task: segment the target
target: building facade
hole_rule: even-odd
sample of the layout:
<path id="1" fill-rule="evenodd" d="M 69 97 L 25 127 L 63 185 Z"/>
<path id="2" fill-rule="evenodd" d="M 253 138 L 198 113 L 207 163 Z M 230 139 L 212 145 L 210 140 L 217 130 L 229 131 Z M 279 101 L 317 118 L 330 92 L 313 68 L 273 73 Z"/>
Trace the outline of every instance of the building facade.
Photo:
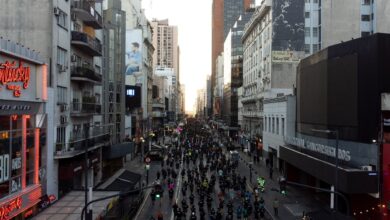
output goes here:
<path id="1" fill-rule="evenodd" d="M 0 193 L 0 219 L 24 219 L 37 213 L 38 209 L 38 204 L 41 200 L 41 197 L 46 194 L 47 189 L 46 176 L 41 175 L 44 168 L 46 170 L 47 164 L 45 155 L 49 150 L 47 134 L 48 118 L 48 113 L 45 107 L 48 97 L 47 78 L 48 71 L 47 66 L 39 56 L 38 52 L 6 39 L 0 38 L 0 78 L 1 82 L 0 89 L 0 149 L 1 153 L 0 158 L 0 184 L 1 188 Z"/>
<path id="2" fill-rule="evenodd" d="M 211 85 L 213 92 L 217 84 L 216 80 L 217 70 L 217 62 L 218 56 L 220 56 L 224 49 L 224 42 L 230 30 L 233 26 L 236 21 L 242 13 L 253 5 L 253 0 L 213 0 L 212 7 L 212 50 L 211 61 L 212 65 L 211 76 Z M 212 96 L 212 102 L 214 106 L 219 103 L 219 98 Z M 212 113 L 215 114 L 219 113 Z"/>
<path id="3" fill-rule="evenodd" d="M 242 39 L 243 45 L 243 95 L 240 99 L 243 104 L 243 123 L 241 126 L 247 138 L 251 139 L 255 137 L 261 138 L 263 129 L 263 100 L 266 98 L 273 98 L 293 93 L 293 89 L 295 82 L 296 68 L 300 59 L 304 56 L 304 18 L 302 12 L 304 9 L 304 3 L 291 4 L 285 0 L 279 0 L 275 1 L 265 0 L 256 9 L 250 20 L 245 26 Z"/>
<path id="4" fill-rule="evenodd" d="M 376 1 L 372 0 L 351 1 L 335 1 L 313 0 L 305 0 L 305 51 L 307 54 L 311 54 L 329 46 L 353 39 L 367 36 L 374 33 L 390 33 L 390 28 L 387 24 L 388 19 L 390 19 L 389 14 L 386 12 L 390 6 L 390 2 L 383 0 Z M 348 13 L 346 13 L 345 8 L 348 8 Z M 349 24 L 347 28 L 345 24 Z"/>
<path id="5" fill-rule="evenodd" d="M 288 180 L 295 181 L 310 185 L 334 189 L 346 195 L 347 201 L 339 197 L 337 204 L 328 196 L 332 208 L 333 204 L 340 212 L 345 212 L 348 202 L 350 209 L 350 213 L 358 219 L 387 219 L 387 212 L 386 205 L 378 208 L 378 204 L 387 204 L 389 197 L 387 185 L 389 181 L 387 176 L 389 160 L 387 154 L 387 119 L 386 97 L 390 89 L 388 75 L 384 73 L 390 68 L 388 62 L 383 61 L 389 56 L 390 35 L 386 34 L 375 34 L 369 37 L 360 38 L 329 47 L 302 60 L 298 69 L 297 81 L 296 136 L 285 136 L 284 140 L 286 144 L 280 147 L 279 155 L 284 165 Z M 358 216 L 364 209 L 369 211 Z"/>
<path id="6" fill-rule="evenodd" d="M 15 23 L 5 22 L 0 25 L 1 32 L 8 38 L 21 43 L 40 52 L 45 63 L 50 63 L 48 81 L 48 85 L 53 89 L 48 89 L 48 95 L 49 99 L 48 106 L 52 116 L 48 116 L 48 150 L 45 154 L 46 165 L 45 169 L 46 183 L 46 193 L 56 198 L 73 189 L 79 189 L 87 187 L 83 177 L 88 176 L 88 188 L 100 183 L 102 176 L 102 147 L 110 144 L 110 137 L 107 126 L 103 124 L 102 115 L 102 58 L 103 53 L 102 46 L 103 39 L 102 4 L 84 1 L 63 1 L 57 2 L 41 0 L 33 4 L 35 13 L 33 17 L 16 12 L 20 10 L 25 11 L 32 11 L 30 2 L 24 1 L 11 2 L 5 1 L 1 13 L 4 18 L 20 21 Z M 87 140 L 89 141 L 88 156 L 91 166 L 87 168 L 87 175 L 84 170 L 84 159 L 83 152 Z M 37 28 L 34 24 L 41 24 Z"/>
<path id="7" fill-rule="evenodd" d="M 153 55 L 154 69 L 155 73 L 162 68 L 168 68 L 173 71 L 172 80 L 172 96 L 170 98 L 171 107 L 169 115 L 174 114 L 174 120 L 176 120 L 179 113 L 179 74 L 180 76 L 179 67 L 179 57 L 178 34 L 178 30 L 176 26 L 169 25 L 169 20 L 153 20 L 151 23 L 153 30 L 153 45 L 155 48 L 155 52 Z"/>

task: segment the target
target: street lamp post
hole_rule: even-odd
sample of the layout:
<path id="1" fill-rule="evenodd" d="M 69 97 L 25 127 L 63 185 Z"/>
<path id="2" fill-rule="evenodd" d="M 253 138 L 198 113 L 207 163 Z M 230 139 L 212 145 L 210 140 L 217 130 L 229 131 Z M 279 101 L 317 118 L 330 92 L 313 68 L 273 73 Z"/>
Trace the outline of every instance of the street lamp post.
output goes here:
<path id="1" fill-rule="evenodd" d="M 316 132 L 330 134 L 335 134 L 336 138 L 335 148 L 335 183 L 333 187 L 333 191 L 335 192 L 337 191 L 338 183 L 338 171 L 339 161 L 338 157 L 339 153 L 339 134 L 338 130 L 328 130 L 316 129 L 312 129 L 313 132 Z M 335 195 L 335 193 L 330 194 L 333 196 L 334 204 L 334 211 L 337 212 L 338 208 L 338 202 L 337 195 Z"/>

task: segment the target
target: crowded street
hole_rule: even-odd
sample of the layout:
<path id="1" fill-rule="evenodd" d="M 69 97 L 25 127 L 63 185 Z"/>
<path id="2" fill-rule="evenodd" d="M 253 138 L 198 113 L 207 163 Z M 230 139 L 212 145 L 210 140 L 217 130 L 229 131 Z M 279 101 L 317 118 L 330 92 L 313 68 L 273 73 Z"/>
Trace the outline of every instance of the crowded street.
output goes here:
<path id="1" fill-rule="evenodd" d="M 150 164 L 158 171 L 151 177 L 156 185 L 153 189 L 149 191 L 140 211 L 136 217 L 138 219 L 192 219 L 272 219 L 267 210 L 263 196 L 265 192 L 265 182 L 259 185 L 249 179 L 252 175 L 246 164 L 241 159 L 237 151 L 228 151 L 224 144 L 228 143 L 208 126 L 196 121 L 192 121 L 183 128 L 179 135 L 179 142 L 170 146 L 165 153 L 163 160 L 159 163 L 155 161 Z M 278 201 L 275 197 L 275 201 L 271 201 L 274 205 L 277 213 Z"/>

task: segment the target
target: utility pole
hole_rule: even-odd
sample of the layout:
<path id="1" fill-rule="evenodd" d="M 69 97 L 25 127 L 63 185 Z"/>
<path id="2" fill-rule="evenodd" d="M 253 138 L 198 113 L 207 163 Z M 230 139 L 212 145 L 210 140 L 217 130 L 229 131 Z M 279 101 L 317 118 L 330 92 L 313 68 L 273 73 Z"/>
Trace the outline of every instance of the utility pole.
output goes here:
<path id="1" fill-rule="evenodd" d="M 84 126 L 84 130 L 85 134 L 84 133 L 85 138 L 84 142 L 85 154 L 84 168 L 85 178 L 85 184 L 84 188 L 85 194 L 85 204 L 86 210 L 85 208 L 86 216 L 86 220 L 92 220 L 92 210 L 88 210 L 88 155 L 89 129 L 89 124 L 86 124 L 86 126 Z"/>

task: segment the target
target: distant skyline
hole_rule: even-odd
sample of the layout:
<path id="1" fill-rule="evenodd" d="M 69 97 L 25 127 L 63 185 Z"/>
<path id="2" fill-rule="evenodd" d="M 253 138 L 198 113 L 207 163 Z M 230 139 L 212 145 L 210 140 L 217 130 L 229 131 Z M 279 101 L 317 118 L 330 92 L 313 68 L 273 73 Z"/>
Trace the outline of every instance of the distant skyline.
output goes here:
<path id="1" fill-rule="evenodd" d="M 194 1 L 186 0 L 143 0 L 142 5 L 145 10 L 145 14 L 150 21 L 154 18 L 161 20 L 162 19 L 169 19 L 169 24 L 178 26 L 178 33 L 180 52 L 180 83 L 185 84 L 186 89 L 185 93 L 186 104 L 185 102 L 186 111 L 193 111 L 198 89 L 205 88 L 207 75 L 210 75 L 211 63 L 211 11 L 212 1 L 208 0 L 198 0 Z"/>

